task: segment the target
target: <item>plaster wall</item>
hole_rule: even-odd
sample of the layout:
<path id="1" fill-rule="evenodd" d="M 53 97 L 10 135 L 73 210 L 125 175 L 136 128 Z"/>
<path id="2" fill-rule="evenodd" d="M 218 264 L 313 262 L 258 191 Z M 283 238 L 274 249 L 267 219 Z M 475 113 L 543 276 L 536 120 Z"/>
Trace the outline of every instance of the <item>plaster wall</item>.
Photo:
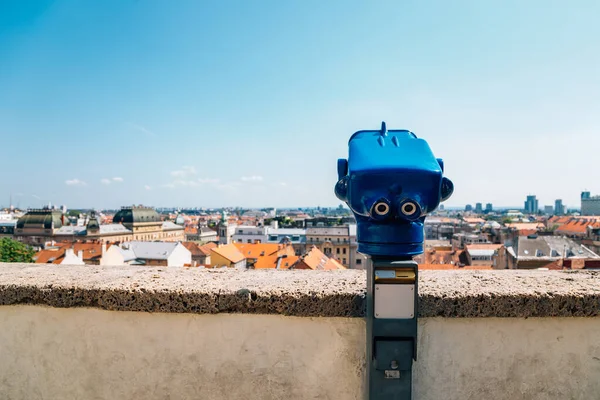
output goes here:
<path id="1" fill-rule="evenodd" d="M 0 306 L 0 399 L 287 399 L 361 399 L 363 388 L 365 325 L 362 318 L 322 317 L 297 317 L 280 315 L 159 313 L 110 311 L 87 308 L 55 308 L 31 305 Z M 418 361 L 415 365 L 414 388 L 416 400 L 462 399 L 597 399 L 600 393 L 600 318 L 548 317 L 544 318 L 421 318 L 419 328 Z"/>

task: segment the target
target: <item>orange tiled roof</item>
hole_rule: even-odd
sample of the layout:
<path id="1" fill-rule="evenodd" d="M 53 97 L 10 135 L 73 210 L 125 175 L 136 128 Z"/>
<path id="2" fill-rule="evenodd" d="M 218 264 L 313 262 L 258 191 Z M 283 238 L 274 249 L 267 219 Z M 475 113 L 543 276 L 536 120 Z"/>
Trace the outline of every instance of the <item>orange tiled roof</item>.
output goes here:
<path id="1" fill-rule="evenodd" d="M 588 226 L 596 227 L 599 224 L 595 221 L 586 219 L 574 219 L 557 228 L 556 232 L 566 234 L 582 234 L 586 233 Z"/>
<path id="2" fill-rule="evenodd" d="M 544 227 L 545 226 L 541 223 L 535 222 L 531 223 L 511 223 L 507 224 L 507 227 L 513 228 L 519 230 L 537 230 Z"/>
<path id="3" fill-rule="evenodd" d="M 454 259 L 455 251 L 449 250 L 436 250 L 434 251 L 430 250 L 426 250 L 422 258 L 425 264 L 448 264 Z"/>
<path id="4" fill-rule="evenodd" d="M 268 256 L 260 257 L 254 265 L 254 269 L 276 269 L 279 262 L 279 269 L 288 269 L 295 265 L 299 259 L 296 255 L 281 257 L 283 256 L 275 254 Z"/>
<path id="5" fill-rule="evenodd" d="M 268 256 L 278 252 L 280 249 L 280 245 L 275 243 L 254 243 L 250 244 L 238 243 L 233 244 L 242 252 L 246 258 L 258 258 L 262 256 Z"/>
<path id="6" fill-rule="evenodd" d="M 195 243 L 191 242 L 182 242 L 183 246 L 190 251 L 192 256 L 202 256 L 206 255 L 204 251 L 201 250 L 199 245 Z"/>
<path id="7" fill-rule="evenodd" d="M 488 244 L 478 243 L 476 244 L 470 244 L 466 245 L 466 248 L 472 250 L 496 250 L 503 246 L 502 244 Z"/>
<path id="8" fill-rule="evenodd" d="M 235 245 L 231 244 L 227 245 L 223 245 L 211 249 L 211 251 L 220 255 L 228 260 L 233 263 L 238 263 L 246 258 L 238 249 Z"/>
<path id="9" fill-rule="evenodd" d="M 65 249 L 56 249 L 52 250 L 42 250 L 37 252 L 34 257 L 36 263 L 48 263 L 59 264 L 64 257 L 65 253 Z"/>
<path id="10" fill-rule="evenodd" d="M 276 268 L 279 259 L 282 259 L 279 263 L 281 269 L 286 269 L 291 267 L 296 263 L 298 259 L 292 246 L 291 245 L 269 244 L 258 243 L 252 244 L 236 243 L 235 245 L 245 258 L 250 259 L 255 259 L 254 268 L 257 269 L 261 269 Z"/>
<path id="11" fill-rule="evenodd" d="M 210 242 L 203 245 L 199 246 L 200 251 L 204 253 L 204 255 L 209 256 L 211 253 L 211 249 L 217 247 L 217 243 L 216 245 L 214 242 Z"/>
<path id="12" fill-rule="evenodd" d="M 67 249 L 72 248 L 76 256 L 82 250 L 83 261 L 99 260 L 102 255 L 102 244 L 98 243 L 75 243 L 61 242 L 56 245 L 58 249 L 48 249 L 39 251 L 35 256 L 35 263 L 49 263 L 60 264 L 64 258 Z"/>
<path id="13" fill-rule="evenodd" d="M 314 246 L 313 246 L 310 251 L 301 258 L 298 264 L 299 269 L 326 270 L 332 270 L 347 269 L 337 261 L 331 258 L 328 258 L 327 256 Z"/>
<path id="14" fill-rule="evenodd" d="M 485 220 L 481 218 L 473 217 L 464 217 L 463 219 L 466 223 L 471 224 L 476 224 L 481 223 L 481 224 L 485 223 Z"/>

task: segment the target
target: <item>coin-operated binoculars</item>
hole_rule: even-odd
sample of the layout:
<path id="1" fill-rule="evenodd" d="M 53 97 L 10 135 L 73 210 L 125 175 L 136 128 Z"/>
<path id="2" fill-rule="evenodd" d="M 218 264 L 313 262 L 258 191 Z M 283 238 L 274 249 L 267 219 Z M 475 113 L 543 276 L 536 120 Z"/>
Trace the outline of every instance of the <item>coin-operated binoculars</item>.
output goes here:
<path id="1" fill-rule="evenodd" d="M 368 398 L 372 400 L 410 399 L 412 391 L 412 365 L 417 356 L 418 270 L 413 257 L 423 253 L 424 223 L 427 214 L 435 210 L 441 201 L 448 199 L 453 191 L 453 183 L 443 175 L 444 167 L 443 160 L 435 158 L 427 142 L 408 130 L 387 130 L 384 121 L 380 130 L 357 131 L 349 140 L 349 158 L 338 160 L 338 181 L 335 187 L 335 195 L 350 207 L 357 220 L 358 251 L 369 256 L 367 271 L 367 363 Z"/>

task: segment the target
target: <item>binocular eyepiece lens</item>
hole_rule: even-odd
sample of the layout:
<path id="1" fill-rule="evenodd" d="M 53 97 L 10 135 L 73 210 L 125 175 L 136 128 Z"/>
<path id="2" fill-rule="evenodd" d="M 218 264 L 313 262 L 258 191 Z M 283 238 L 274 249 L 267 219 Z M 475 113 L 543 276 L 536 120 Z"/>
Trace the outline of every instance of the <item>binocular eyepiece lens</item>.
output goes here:
<path id="1" fill-rule="evenodd" d="M 408 203 L 403 204 L 401 208 L 402 213 L 407 216 L 410 216 L 414 214 L 417 212 L 417 208 L 415 204 L 410 202 L 406 202 Z"/>
<path id="2" fill-rule="evenodd" d="M 389 205 L 383 202 L 379 202 L 381 203 L 377 203 L 374 208 L 376 214 L 383 216 L 387 215 L 390 211 L 390 209 Z"/>

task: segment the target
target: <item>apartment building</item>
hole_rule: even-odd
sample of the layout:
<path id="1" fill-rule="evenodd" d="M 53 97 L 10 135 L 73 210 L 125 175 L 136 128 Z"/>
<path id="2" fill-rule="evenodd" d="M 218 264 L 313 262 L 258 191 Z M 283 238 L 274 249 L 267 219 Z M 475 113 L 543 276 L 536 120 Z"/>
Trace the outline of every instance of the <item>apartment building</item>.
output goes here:
<path id="1" fill-rule="evenodd" d="M 339 226 L 314 226 L 306 228 L 306 242 L 307 246 L 314 246 L 322 252 L 328 257 L 333 258 L 342 264 L 345 268 L 360 269 L 366 268 L 367 257 L 357 251 L 358 247 L 356 236 L 356 225 L 352 224 Z"/>

